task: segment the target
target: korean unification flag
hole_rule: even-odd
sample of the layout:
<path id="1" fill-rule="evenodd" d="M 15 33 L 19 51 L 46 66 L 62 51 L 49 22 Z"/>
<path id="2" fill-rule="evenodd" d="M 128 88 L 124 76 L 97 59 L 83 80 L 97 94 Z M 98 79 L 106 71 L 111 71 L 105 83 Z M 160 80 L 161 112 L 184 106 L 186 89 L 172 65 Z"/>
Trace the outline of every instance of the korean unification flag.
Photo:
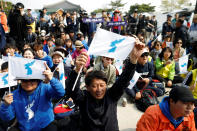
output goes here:
<path id="1" fill-rule="evenodd" d="M 115 66 L 119 73 L 119 75 L 121 75 L 123 67 L 123 61 L 121 60 L 117 60 L 116 59 Z"/>
<path id="2" fill-rule="evenodd" d="M 60 81 L 62 84 L 65 90 L 65 76 L 64 69 L 64 65 L 63 61 L 61 62 L 60 62 L 57 68 L 59 69 L 59 77 Z"/>
<path id="3" fill-rule="evenodd" d="M 158 37 L 157 36 L 157 41 L 163 42 L 162 41 L 162 35 L 160 33 Z"/>
<path id="4" fill-rule="evenodd" d="M 47 70 L 46 69 L 45 64 L 44 66 L 45 61 L 33 59 L 30 59 L 18 57 L 10 57 L 9 60 L 9 73 L 17 79 L 45 79 L 45 76 L 43 75 L 43 71 Z"/>
<path id="5" fill-rule="evenodd" d="M 10 79 L 8 76 L 8 72 L 4 72 L 6 73 L 0 73 L 0 88 L 5 88 L 6 87 L 13 86 L 17 85 L 17 81 L 13 79 L 15 78 L 10 76 Z M 8 80 L 9 79 L 11 80 Z"/>
<path id="6" fill-rule="evenodd" d="M 175 48 L 173 46 L 173 42 L 166 42 L 166 47 L 170 47 L 171 49 Z"/>
<path id="7" fill-rule="evenodd" d="M 96 33 L 93 39 L 89 49 L 87 53 L 91 55 L 104 56 L 121 60 L 124 60 L 129 54 L 134 46 L 135 40 L 135 38 L 131 37 L 121 36 L 121 35 L 98 28 Z"/>
<path id="8" fill-rule="evenodd" d="M 184 74 L 188 72 L 187 69 L 188 63 L 188 59 L 189 55 L 186 55 L 180 58 L 179 59 L 179 64 L 180 74 Z"/>
<path id="9" fill-rule="evenodd" d="M 71 67 L 72 57 L 69 53 L 67 56 L 67 57 L 64 58 L 64 63 L 69 67 Z"/>
<path id="10" fill-rule="evenodd" d="M 135 73 L 133 77 L 130 81 L 130 85 L 127 87 L 130 89 L 132 89 L 138 80 L 140 76 L 140 74 L 139 73 L 135 71 Z"/>

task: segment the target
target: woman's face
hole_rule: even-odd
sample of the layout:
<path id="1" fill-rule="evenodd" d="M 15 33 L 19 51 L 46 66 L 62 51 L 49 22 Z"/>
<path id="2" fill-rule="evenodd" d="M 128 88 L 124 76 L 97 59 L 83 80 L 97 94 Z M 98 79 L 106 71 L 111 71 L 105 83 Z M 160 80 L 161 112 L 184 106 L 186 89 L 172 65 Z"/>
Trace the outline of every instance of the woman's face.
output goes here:
<path id="1" fill-rule="evenodd" d="M 59 55 L 54 55 L 52 59 L 53 60 L 53 64 L 58 64 L 64 59 Z"/>
<path id="2" fill-rule="evenodd" d="M 34 59 L 34 56 L 32 52 L 28 50 L 26 52 L 25 50 L 23 57 L 25 58 Z"/>
<path id="3" fill-rule="evenodd" d="M 66 46 L 70 48 L 71 46 L 71 42 L 69 40 L 67 43 L 66 41 Z"/>
<path id="4" fill-rule="evenodd" d="M 178 40 L 175 45 L 175 48 L 181 48 L 182 46 L 182 40 Z"/>
<path id="5" fill-rule="evenodd" d="M 164 53 L 164 59 L 168 59 L 171 55 L 171 52 L 167 49 Z"/>
<path id="6" fill-rule="evenodd" d="M 36 56 L 39 58 L 43 58 L 44 57 L 44 53 L 43 50 L 37 50 L 36 52 Z"/>
<path id="7" fill-rule="evenodd" d="M 10 56 L 14 56 L 15 50 L 16 49 L 11 48 L 7 48 L 6 50 L 6 54 L 8 54 L 9 52 Z"/>
<path id="8" fill-rule="evenodd" d="M 161 48 L 161 44 L 160 43 L 156 43 L 155 48 L 156 50 L 160 50 Z"/>

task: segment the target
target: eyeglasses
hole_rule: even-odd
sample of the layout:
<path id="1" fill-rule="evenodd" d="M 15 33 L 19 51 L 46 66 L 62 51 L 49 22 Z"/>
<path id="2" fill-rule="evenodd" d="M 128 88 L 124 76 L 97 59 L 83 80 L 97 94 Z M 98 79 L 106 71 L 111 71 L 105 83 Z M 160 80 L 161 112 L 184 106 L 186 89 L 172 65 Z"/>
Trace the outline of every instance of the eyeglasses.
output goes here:
<path id="1" fill-rule="evenodd" d="M 83 47 L 78 48 L 81 49 L 83 49 Z"/>
<path id="2" fill-rule="evenodd" d="M 142 57 L 146 57 L 144 56 L 148 57 L 149 53 L 144 53 L 140 56 Z"/>
<path id="3" fill-rule="evenodd" d="M 104 59 L 113 61 L 113 58 L 105 57 L 103 57 Z"/>
<path id="4" fill-rule="evenodd" d="M 156 46 L 162 46 L 160 44 L 156 44 Z"/>
<path id="5" fill-rule="evenodd" d="M 182 42 L 177 42 L 177 44 L 182 44 Z"/>

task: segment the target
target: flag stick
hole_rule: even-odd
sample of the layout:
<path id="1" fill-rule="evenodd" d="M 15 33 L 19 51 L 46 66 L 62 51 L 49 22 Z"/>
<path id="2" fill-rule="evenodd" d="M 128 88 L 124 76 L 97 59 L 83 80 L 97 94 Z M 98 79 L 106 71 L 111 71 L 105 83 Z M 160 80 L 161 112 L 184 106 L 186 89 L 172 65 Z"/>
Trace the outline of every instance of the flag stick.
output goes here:
<path id="1" fill-rule="evenodd" d="M 74 85 L 72 89 L 73 92 L 74 90 L 76 85 L 79 78 L 81 72 L 83 68 L 83 66 L 82 66 L 79 71 L 76 79 Z"/>
<path id="2" fill-rule="evenodd" d="M 10 53 L 8 53 L 8 81 L 9 91 L 9 95 L 11 93 L 10 80 Z"/>
<path id="3" fill-rule="evenodd" d="M 156 41 L 161 34 L 160 34 L 155 38 L 157 39 L 154 39 L 153 43 Z"/>

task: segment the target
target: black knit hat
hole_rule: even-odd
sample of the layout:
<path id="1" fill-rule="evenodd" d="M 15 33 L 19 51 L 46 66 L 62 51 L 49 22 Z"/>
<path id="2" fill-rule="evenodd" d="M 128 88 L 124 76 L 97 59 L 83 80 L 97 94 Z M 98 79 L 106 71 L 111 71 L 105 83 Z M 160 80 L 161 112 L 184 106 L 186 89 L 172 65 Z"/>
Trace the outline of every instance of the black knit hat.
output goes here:
<path id="1" fill-rule="evenodd" d="M 193 95 L 190 89 L 185 87 L 183 87 L 177 86 L 179 87 L 174 87 L 170 92 L 169 97 L 173 99 L 173 100 L 177 99 L 175 100 L 179 100 L 183 102 L 194 102 L 197 100 L 195 99 L 194 99 Z"/>

